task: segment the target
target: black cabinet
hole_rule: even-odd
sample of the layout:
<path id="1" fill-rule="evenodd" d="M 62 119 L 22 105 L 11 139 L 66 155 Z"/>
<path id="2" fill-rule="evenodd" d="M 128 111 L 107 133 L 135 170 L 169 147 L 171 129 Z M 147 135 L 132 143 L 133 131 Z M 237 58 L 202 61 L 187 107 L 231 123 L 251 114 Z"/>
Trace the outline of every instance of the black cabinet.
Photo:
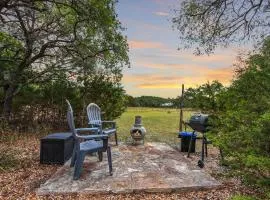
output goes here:
<path id="1" fill-rule="evenodd" d="M 55 133 L 47 136 L 41 139 L 40 144 L 40 163 L 45 164 L 63 164 L 71 157 L 74 145 L 74 137 L 73 139 L 72 133 Z"/>

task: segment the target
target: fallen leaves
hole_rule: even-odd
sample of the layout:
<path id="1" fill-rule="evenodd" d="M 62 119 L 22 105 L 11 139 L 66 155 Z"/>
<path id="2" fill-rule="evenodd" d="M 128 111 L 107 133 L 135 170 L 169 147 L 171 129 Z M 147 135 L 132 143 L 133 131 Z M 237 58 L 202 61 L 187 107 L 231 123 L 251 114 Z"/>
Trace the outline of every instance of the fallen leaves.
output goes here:
<path id="1" fill-rule="evenodd" d="M 43 165 L 39 164 L 39 137 L 34 135 L 25 139 L 21 138 L 11 143 L 3 142 L 1 144 L 1 152 L 6 151 L 11 151 L 16 153 L 15 157 L 19 160 L 19 164 L 14 169 L 1 171 L 0 176 L 0 199 L 66 199 L 64 200 L 74 199 L 85 200 L 83 199 L 100 200 L 116 200 L 114 199 L 128 200 L 147 199 L 145 200 L 160 199 L 167 199 L 171 200 L 182 199 L 184 200 L 189 199 L 208 199 L 215 200 L 228 199 L 234 194 L 240 194 L 255 195 L 259 192 L 240 184 L 240 180 L 234 179 L 228 179 L 222 180 L 224 184 L 222 188 L 200 191 L 188 191 L 177 193 L 144 193 L 122 194 L 95 195 L 83 194 L 69 194 L 38 196 L 36 196 L 35 192 L 38 187 L 53 175 L 60 166 L 52 165 Z M 209 156 L 207 161 L 205 170 L 210 173 L 220 173 L 221 168 L 218 165 L 218 152 L 213 148 L 209 148 Z M 197 162 L 198 156 L 193 155 L 191 159 L 194 164 Z"/>

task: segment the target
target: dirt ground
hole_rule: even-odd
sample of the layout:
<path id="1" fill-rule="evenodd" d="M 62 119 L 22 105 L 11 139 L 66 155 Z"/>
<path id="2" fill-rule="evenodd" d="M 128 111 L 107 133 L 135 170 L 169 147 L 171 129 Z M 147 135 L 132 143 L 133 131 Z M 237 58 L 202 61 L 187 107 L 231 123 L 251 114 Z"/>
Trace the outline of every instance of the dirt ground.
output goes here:
<path id="1" fill-rule="evenodd" d="M 10 170 L 0 170 L 0 199 L 76 199 L 90 199 L 92 200 L 101 199 L 145 199 L 209 199 L 213 200 L 220 199 L 230 199 L 230 197 L 236 194 L 250 195 L 255 196 L 261 196 L 259 190 L 245 186 L 241 182 L 235 178 L 231 178 L 229 179 L 219 175 L 227 169 L 221 168 L 218 164 L 218 151 L 212 147 L 209 148 L 209 156 L 208 156 L 205 168 L 210 173 L 223 183 L 223 186 L 219 188 L 201 191 L 190 191 L 175 193 L 145 193 L 123 194 L 95 195 L 79 194 L 38 196 L 35 195 L 35 190 L 51 176 L 61 166 L 51 165 L 43 165 L 39 164 L 39 152 L 40 146 L 39 137 L 35 136 L 30 136 L 26 139 L 21 139 L 11 142 L 1 142 L 0 152 L 10 151 L 16 154 L 16 157 L 19 162 L 18 167 Z M 191 159 L 195 166 L 200 154 L 194 154 Z"/>

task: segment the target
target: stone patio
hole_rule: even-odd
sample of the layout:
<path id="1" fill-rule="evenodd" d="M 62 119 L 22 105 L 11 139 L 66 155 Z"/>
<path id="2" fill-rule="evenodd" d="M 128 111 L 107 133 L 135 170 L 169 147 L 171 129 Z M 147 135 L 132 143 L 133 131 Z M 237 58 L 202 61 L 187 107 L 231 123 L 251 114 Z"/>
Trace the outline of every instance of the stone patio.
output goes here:
<path id="1" fill-rule="evenodd" d="M 106 153 L 104 153 L 104 160 L 99 163 L 97 157 L 93 156 L 88 156 L 84 163 L 83 171 L 79 180 L 73 182 L 73 168 L 69 168 L 69 161 L 62 167 L 45 183 L 37 190 L 37 195 L 43 195 L 55 193 L 120 193 L 145 192 L 169 192 L 176 191 L 205 189 L 220 186 L 221 184 L 203 170 L 195 166 L 191 165 L 190 160 L 186 158 L 186 154 L 180 152 L 163 143 L 148 143 L 143 146 L 141 145 L 135 146 L 122 144 L 118 146 L 113 146 L 112 150 L 113 168 L 113 176 L 109 176 L 107 159 L 106 158 Z"/>

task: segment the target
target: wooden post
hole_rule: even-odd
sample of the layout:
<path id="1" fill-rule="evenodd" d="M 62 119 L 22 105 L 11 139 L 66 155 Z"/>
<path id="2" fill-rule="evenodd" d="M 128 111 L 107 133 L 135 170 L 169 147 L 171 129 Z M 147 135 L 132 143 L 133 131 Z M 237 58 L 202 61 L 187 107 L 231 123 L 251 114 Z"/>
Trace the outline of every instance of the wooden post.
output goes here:
<path id="1" fill-rule="evenodd" d="M 182 91 L 180 99 L 180 115 L 179 128 L 179 132 L 183 131 L 183 114 L 184 100 L 184 84 L 182 84 Z"/>

